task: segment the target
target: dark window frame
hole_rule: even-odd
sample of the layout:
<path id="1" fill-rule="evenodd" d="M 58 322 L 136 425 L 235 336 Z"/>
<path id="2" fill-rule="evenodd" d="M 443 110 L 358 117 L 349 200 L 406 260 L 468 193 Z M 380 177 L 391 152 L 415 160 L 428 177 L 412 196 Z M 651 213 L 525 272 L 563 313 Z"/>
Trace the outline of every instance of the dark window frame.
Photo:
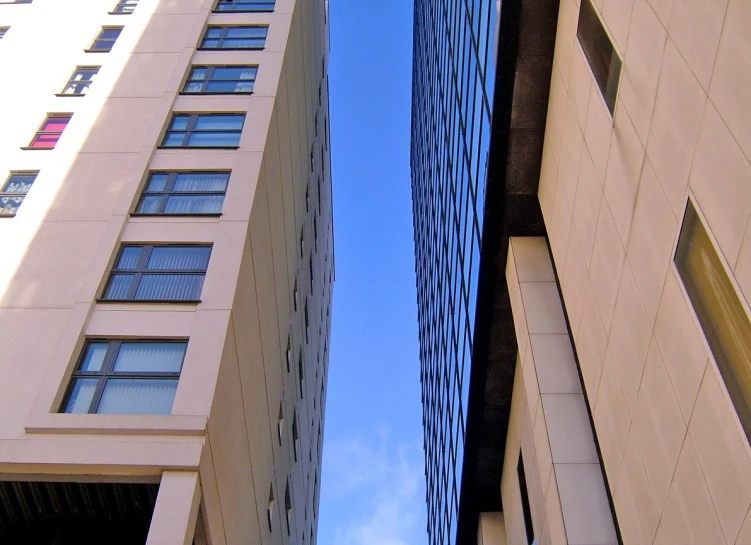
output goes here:
<path id="1" fill-rule="evenodd" d="M 238 134 L 241 138 L 247 116 L 247 112 L 215 112 L 211 113 L 174 113 L 166 130 L 162 139 L 162 143 L 157 149 L 239 149 L 239 137 L 237 145 L 225 146 L 188 146 L 190 136 L 194 133 L 210 133 L 217 134 L 221 133 L 234 134 Z M 234 116 L 243 118 L 243 126 L 239 129 L 217 129 L 209 131 L 197 130 L 195 128 L 200 118 L 207 117 L 217 117 L 219 116 Z M 183 133 L 183 139 L 182 145 L 178 146 L 169 146 L 164 144 L 171 133 Z M 170 130 L 177 117 L 187 116 L 189 119 L 185 130 Z"/>
<path id="2" fill-rule="evenodd" d="M 275 8 L 275 0 L 218 0 L 214 7 L 213 12 L 216 13 L 264 13 L 273 12 Z M 238 7 L 237 6 L 252 6 L 255 5 L 264 6 L 264 7 L 257 9 Z M 235 6 L 230 9 L 221 9 L 219 8 L 224 5 Z"/>
<path id="3" fill-rule="evenodd" d="M 48 113 L 46 117 L 35 134 L 28 146 L 22 147 L 23 150 L 50 150 L 55 149 L 61 137 L 71 120 L 74 113 Z M 38 147 L 33 145 L 39 141 L 40 137 L 48 136 L 52 136 L 54 135 L 58 135 L 52 146 Z M 57 120 L 60 119 L 66 119 L 65 124 L 60 131 L 53 131 L 45 130 L 45 127 L 53 120 Z"/>
<path id="4" fill-rule="evenodd" d="M 258 50 L 263 50 L 268 36 L 269 25 L 252 24 L 250 25 L 209 25 L 203 33 L 199 47 L 197 49 L 200 51 L 230 51 L 237 50 L 241 51 Z M 223 43 L 228 40 L 242 39 L 240 38 L 229 38 L 227 35 L 229 30 L 236 28 L 262 28 L 266 29 L 266 33 L 263 38 L 263 44 L 258 47 L 223 47 Z M 217 38 L 208 38 L 208 32 L 213 29 L 220 29 L 220 36 Z M 217 40 L 220 44 L 216 47 L 209 47 L 205 45 L 207 40 Z M 249 38 L 252 39 L 261 39 L 259 38 Z"/>
<path id="5" fill-rule="evenodd" d="M 72 73 L 62 91 L 55 95 L 59 97 L 78 97 L 85 96 L 86 92 L 65 93 L 71 86 L 80 87 L 84 91 L 88 90 L 93 82 L 93 79 L 98 73 L 102 66 L 77 66 L 73 73 Z M 86 71 L 94 71 L 89 77 L 89 79 L 76 80 L 75 78 L 79 72 L 83 72 Z"/>
<path id="6" fill-rule="evenodd" d="M 107 53 L 111 51 L 124 28 L 123 26 L 103 26 L 97 36 L 88 48 L 83 51 L 90 53 Z M 114 38 L 105 38 L 101 36 L 108 30 L 117 30 L 118 32 Z M 109 49 L 97 48 L 97 44 L 109 44 Z"/>
<path id="7" fill-rule="evenodd" d="M 118 0 L 112 11 L 109 12 L 110 15 L 129 15 L 133 13 L 138 5 L 139 0 Z"/>
<path id="8" fill-rule="evenodd" d="M 251 83 L 254 88 L 257 77 L 258 65 L 191 65 L 190 70 L 180 93 L 182 95 L 252 95 L 254 91 L 208 91 L 206 89 L 210 83 L 222 82 Z M 212 79 L 215 73 L 217 68 L 253 69 L 255 73 L 252 80 L 247 80 Z M 207 69 L 206 79 L 201 80 L 195 80 L 191 79 L 195 69 Z M 201 91 L 188 91 L 187 88 L 192 83 L 201 83 Z"/>
<path id="9" fill-rule="evenodd" d="M 12 218 L 16 216 L 20 207 L 28 194 L 28 192 L 35 181 L 40 171 L 11 171 L 0 191 L 0 201 L 5 198 L 12 199 L 19 199 L 14 212 L 4 212 L 5 208 L 0 203 L 0 218 Z M 22 193 L 20 192 L 9 192 L 8 188 L 11 183 L 24 183 L 19 180 L 13 180 L 17 177 L 31 177 L 29 176 L 34 176 L 29 183 L 29 189 Z"/>
<path id="10" fill-rule="evenodd" d="M 577 40 L 581 46 L 598 88 L 611 114 L 615 111 L 622 69 L 622 60 L 615 47 L 613 41 L 608 34 L 599 15 L 590 0 L 581 0 L 577 26 Z"/>
<path id="11" fill-rule="evenodd" d="M 75 371 L 71 374 L 64 398 L 58 412 L 65 414 L 102 414 L 97 412 L 108 380 L 113 379 L 123 379 L 146 380 L 175 379 L 179 381 L 187 352 L 188 339 L 162 338 L 132 339 L 107 338 L 92 337 L 87 339 L 78 359 Z M 183 359 L 179 372 L 147 372 L 143 371 L 135 372 L 114 371 L 114 368 L 121 346 L 129 343 L 136 344 L 159 343 L 180 344 L 184 346 Z M 65 409 L 68 403 L 77 379 L 97 379 L 98 383 L 88 409 L 87 413 L 66 413 Z M 94 343 L 108 343 L 101 369 L 97 371 L 82 371 L 80 368 L 86 356 L 89 347 Z"/>
<path id="12" fill-rule="evenodd" d="M 180 175 L 187 174 L 226 174 L 227 187 L 231 173 L 229 170 L 216 170 L 214 171 L 150 171 L 146 182 L 137 202 L 135 210 L 131 215 L 141 217 L 178 217 L 182 216 L 217 217 L 221 216 L 222 212 L 194 213 L 170 213 L 164 212 L 170 196 L 219 196 L 226 197 L 226 189 L 223 191 L 207 191 L 197 192 L 175 191 L 174 186 Z M 138 210 L 143 200 L 146 196 L 161 196 L 161 200 L 158 212 L 139 212 Z M 163 191 L 148 191 L 149 184 L 154 174 L 159 175 L 167 174 L 168 177 Z"/>
<path id="13" fill-rule="evenodd" d="M 205 279 L 213 248 L 213 244 L 149 244 L 125 243 L 120 245 L 116 258 L 109 272 L 102 294 L 96 301 L 102 303 L 139 303 L 196 304 L 201 302 L 200 296 L 196 299 L 136 299 L 135 296 L 142 277 L 150 275 L 167 275 L 184 276 L 188 275 L 201 276 Z M 192 269 L 179 270 L 175 269 L 147 269 L 148 262 L 154 249 L 167 247 L 174 248 L 209 248 L 209 253 L 206 270 Z M 128 290 L 128 297 L 118 299 L 105 297 L 114 274 L 131 274 L 132 278 Z M 125 248 L 141 247 L 141 252 L 135 269 L 118 269 L 117 264 Z"/>

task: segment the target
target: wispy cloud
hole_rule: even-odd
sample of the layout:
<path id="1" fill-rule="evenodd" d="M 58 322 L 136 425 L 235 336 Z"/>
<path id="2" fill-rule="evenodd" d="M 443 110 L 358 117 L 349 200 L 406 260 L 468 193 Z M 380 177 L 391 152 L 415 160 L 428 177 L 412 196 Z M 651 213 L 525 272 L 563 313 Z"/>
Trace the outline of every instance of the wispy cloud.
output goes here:
<path id="1" fill-rule="evenodd" d="M 369 442 L 360 437 L 353 437 L 339 441 L 333 441 L 326 445 L 324 493 L 330 494 L 329 500 L 338 504 L 348 512 L 342 514 L 342 522 L 336 525 L 334 545 L 418 545 L 426 542 L 424 523 L 425 502 L 422 495 L 424 474 L 420 445 L 408 444 L 393 445 L 389 438 L 389 432 L 386 428 L 379 430 L 376 439 Z"/>

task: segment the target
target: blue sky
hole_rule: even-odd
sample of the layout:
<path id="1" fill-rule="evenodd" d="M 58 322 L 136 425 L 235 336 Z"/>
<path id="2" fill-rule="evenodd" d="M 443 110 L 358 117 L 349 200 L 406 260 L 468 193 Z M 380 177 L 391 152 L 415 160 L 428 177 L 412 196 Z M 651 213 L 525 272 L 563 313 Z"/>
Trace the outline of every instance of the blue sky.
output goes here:
<path id="1" fill-rule="evenodd" d="M 412 36 L 412 2 L 405 0 L 330 0 L 331 48 L 329 68 L 336 269 L 332 322 L 318 543 L 325 545 L 419 545 L 427 543 L 422 438 L 409 160 Z"/>

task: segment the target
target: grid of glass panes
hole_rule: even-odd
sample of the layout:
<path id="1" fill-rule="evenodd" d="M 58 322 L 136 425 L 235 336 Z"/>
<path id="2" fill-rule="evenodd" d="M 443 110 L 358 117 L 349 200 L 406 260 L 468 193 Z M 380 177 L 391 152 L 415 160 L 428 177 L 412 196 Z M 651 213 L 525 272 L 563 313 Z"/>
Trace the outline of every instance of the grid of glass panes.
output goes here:
<path id="1" fill-rule="evenodd" d="M 125 245 L 121 249 L 108 281 L 102 299 L 107 301 L 198 302 L 203 284 L 211 252 L 211 246 L 205 245 L 180 246 L 174 245 Z"/>
<path id="2" fill-rule="evenodd" d="M 15 216 L 21 204 L 36 178 L 38 172 L 30 172 L 26 173 L 12 173 L 8 179 L 0 192 L 0 217 L 11 217 Z"/>
<path id="3" fill-rule="evenodd" d="M 96 66 L 97 67 L 78 67 L 70 78 L 68 83 L 61 94 L 71 96 L 75 96 L 84 95 L 92 83 L 94 77 L 99 71 L 100 67 Z"/>
<path id="4" fill-rule="evenodd" d="M 136 209 L 136 214 L 147 215 L 192 215 L 215 214 L 221 213 L 230 172 L 152 172 Z"/>
<path id="5" fill-rule="evenodd" d="M 119 0 L 113 9 L 112 13 L 123 14 L 128 14 L 133 13 L 137 5 L 139 0 Z"/>
<path id="6" fill-rule="evenodd" d="M 245 118 L 245 114 L 175 114 L 162 143 L 162 147 L 207 148 L 233 148 L 238 147 Z"/>
<path id="7" fill-rule="evenodd" d="M 99 34 L 90 47 L 88 51 L 97 52 L 106 52 L 110 51 L 122 31 L 123 27 L 103 27 Z"/>
<path id="8" fill-rule="evenodd" d="M 220 12 L 226 12 L 230 11 L 237 12 L 269 12 L 274 10 L 275 1 L 263 0 L 219 0 L 215 7 L 215 11 Z"/>
<path id="9" fill-rule="evenodd" d="M 252 93 L 258 69 L 258 66 L 194 66 L 183 89 L 183 93 L 210 94 Z"/>
<path id="10" fill-rule="evenodd" d="M 61 413 L 136 414 L 170 414 L 187 346 L 187 341 L 144 341 L 90 340 L 86 344 L 79 363 L 73 375 Z"/>
<path id="11" fill-rule="evenodd" d="M 60 115 L 49 115 L 34 137 L 29 147 L 33 149 L 54 149 L 64 130 L 72 117 L 72 114 L 62 114 Z"/>
<path id="12" fill-rule="evenodd" d="M 200 46 L 203 49 L 263 49 L 266 39 L 268 31 L 268 26 L 252 25 L 254 26 L 211 26 L 207 28 Z"/>

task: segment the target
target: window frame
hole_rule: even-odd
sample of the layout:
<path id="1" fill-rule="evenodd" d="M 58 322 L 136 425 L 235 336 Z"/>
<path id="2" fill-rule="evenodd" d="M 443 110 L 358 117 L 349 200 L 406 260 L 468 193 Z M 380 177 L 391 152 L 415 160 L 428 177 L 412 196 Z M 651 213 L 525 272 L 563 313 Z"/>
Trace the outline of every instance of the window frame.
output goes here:
<path id="1" fill-rule="evenodd" d="M 109 53 L 113 48 L 116 42 L 119 38 L 124 28 L 123 26 L 102 26 L 99 32 L 88 48 L 83 51 L 89 53 Z M 109 30 L 118 30 L 117 36 L 111 39 L 102 37 L 103 33 Z M 100 42 L 111 42 L 110 47 L 106 49 L 95 48 L 96 44 Z"/>
<path id="2" fill-rule="evenodd" d="M 165 131 L 158 149 L 227 149 L 234 150 L 239 149 L 245 122 L 247 118 L 247 112 L 232 112 L 188 113 L 178 112 L 173 114 Z M 190 136 L 194 133 L 237 133 L 239 136 L 237 145 L 225 146 L 188 146 Z M 243 121 L 243 126 L 238 130 L 234 130 L 222 129 L 210 131 L 196 131 L 195 128 L 201 117 L 215 117 L 217 116 L 233 116 L 242 117 Z M 183 133 L 183 143 L 179 146 L 167 146 L 165 143 L 170 133 Z M 188 123 L 185 130 L 169 130 L 172 125 L 179 116 L 188 116 Z"/>
<path id="3" fill-rule="evenodd" d="M 272 13 L 275 9 L 276 0 L 217 0 L 212 11 L 215 13 Z M 241 5 L 253 6 L 251 5 L 262 5 L 272 4 L 271 9 L 239 9 L 235 8 L 231 9 L 219 9 L 219 5 L 230 5 L 234 6 Z"/>
<path id="4" fill-rule="evenodd" d="M 149 172 L 144 186 L 140 194 L 134 210 L 131 215 L 135 217 L 218 217 L 222 215 L 222 212 L 193 213 L 168 213 L 164 212 L 170 196 L 195 196 L 220 195 L 223 197 L 222 208 L 227 189 L 222 192 L 216 191 L 193 192 L 175 191 L 174 186 L 180 175 L 185 174 L 225 174 L 228 188 L 231 170 L 193 171 L 167 171 L 155 170 Z M 139 212 L 138 210 L 145 196 L 150 195 L 161 195 L 161 201 L 159 205 L 159 212 Z M 159 175 L 167 174 L 168 177 L 166 182 L 164 191 L 158 192 L 149 192 L 148 188 L 152 178 L 155 174 Z"/>
<path id="5" fill-rule="evenodd" d="M 51 150 L 55 149 L 65 130 L 73 117 L 73 113 L 48 113 L 44 120 L 28 145 L 20 148 L 24 150 Z M 47 135 L 57 135 L 57 138 L 52 146 L 44 147 L 38 147 L 34 146 L 40 136 L 44 136 Z M 49 131 L 43 129 L 54 119 L 67 119 L 61 131 Z"/>
<path id="6" fill-rule="evenodd" d="M 201 302 L 200 296 L 196 299 L 136 299 L 135 297 L 142 277 L 148 275 L 203 276 L 205 282 L 214 245 L 210 243 L 161 243 L 143 244 L 127 242 L 120 244 L 114 261 L 109 270 L 108 276 L 97 302 L 102 303 L 189 304 L 197 304 Z M 170 269 L 147 269 L 148 262 L 155 248 L 209 248 L 209 254 L 206 269 L 202 271 L 186 269 L 182 270 Z M 106 295 L 114 274 L 131 274 L 133 277 L 128 288 L 128 298 L 121 299 L 107 298 Z M 118 269 L 117 265 L 125 248 L 142 247 L 135 269 Z"/>
<path id="7" fill-rule="evenodd" d="M 17 213 L 36 179 L 40 171 L 11 171 L 8 176 L 4 184 L 0 188 L 0 199 L 5 198 L 20 198 L 18 205 L 13 213 L 9 213 L 3 212 L 4 208 L 0 207 L 0 218 L 11 218 L 16 217 Z M 15 193 L 7 191 L 8 186 L 13 182 L 13 178 L 17 176 L 33 176 L 28 190 L 24 193 Z"/>
<path id="8" fill-rule="evenodd" d="M 130 413 L 99 413 L 98 409 L 108 380 L 113 379 L 153 380 L 166 379 L 175 379 L 179 382 L 187 353 L 188 343 L 188 338 L 136 338 L 132 339 L 105 337 L 87 337 L 78 358 L 75 370 L 70 374 L 64 397 L 58 411 L 62 414 L 111 414 L 134 416 Z M 138 372 L 122 371 L 116 372 L 114 369 L 122 344 L 136 344 L 180 344 L 184 346 L 183 357 L 179 372 Z M 75 384 L 77 379 L 97 379 L 97 385 L 86 413 L 67 413 L 66 409 Z M 91 344 L 107 342 L 107 347 L 100 371 L 82 371 L 80 368 L 83 363 Z M 160 412 L 157 416 L 164 416 Z"/>
<path id="9" fill-rule="evenodd" d="M 581 0 L 577 22 L 576 38 L 581 48 L 601 97 L 605 103 L 609 112 L 613 117 L 617 103 L 623 67 L 623 59 L 616 48 L 615 41 L 610 35 L 604 24 L 603 19 L 593 4 L 592 0 Z M 598 63 L 597 46 L 597 38 L 605 38 L 611 50 L 607 76 L 602 80 L 603 75 L 597 67 L 600 63 Z M 597 25 L 589 28 L 584 28 L 581 22 L 588 21 Z M 596 32 L 600 36 L 593 36 Z"/>
<path id="10" fill-rule="evenodd" d="M 117 0 L 116 4 L 113 8 L 108 14 L 113 15 L 129 15 L 133 13 L 138 5 L 139 0 Z M 123 9 L 118 10 L 118 8 L 126 8 L 131 5 L 133 6 L 131 10 Z"/>
<path id="11" fill-rule="evenodd" d="M 101 68 L 101 66 L 77 66 L 60 93 L 57 93 L 56 96 L 61 97 L 79 97 L 86 96 L 86 93 L 67 93 L 65 92 L 70 86 L 75 85 L 80 86 L 85 85 L 84 90 L 88 90 L 92 85 L 94 76 L 96 76 Z M 76 80 L 74 79 L 79 72 L 86 71 L 95 71 L 88 80 Z"/>
<path id="12" fill-rule="evenodd" d="M 260 24 L 234 25 L 227 25 L 216 24 L 212 25 L 208 25 L 204 31 L 199 45 L 197 51 L 259 51 L 265 49 L 266 41 L 268 37 L 269 25 Z M 222 47 L 223 42 L 228 39 L 238 39 L 236 38 L 227 38 L 228 30 L 234 28 L 266 28 L 266 33 L 263 39 L 263 45 L 260 47 L 250 47 L 246 48 L 232 47 Z M 215 39 L 219 41 L 219 47 L 208 47 L 204 45 L 207 39 Z M 217 38 L 208 38 L 208 32 L 212 29 L 220 29 L 220 36 Z"/>
<path id="13" fill-rule="evenodd" d="M 223 82 L 234 82 L 239 83 L 246 82 L 251 82 L 254 88 L 258 71 L 258 64 L 254 65 L 191 65 L 186 79 L 179 94 L 182 95 L 252 95 L 254 91 L 209 91 L 205 90 L 210 83 Z M 212 79 L 217 68 L 255 69 L 255 74 L 253 80 L 242 80 Z M 194 69 L 207 69 L 207 77 L 203 80 L 191 80 Z M 201 84 L 203 90 L 197 91 L 187 91 L 187 86 L 193 82 Z"/>

